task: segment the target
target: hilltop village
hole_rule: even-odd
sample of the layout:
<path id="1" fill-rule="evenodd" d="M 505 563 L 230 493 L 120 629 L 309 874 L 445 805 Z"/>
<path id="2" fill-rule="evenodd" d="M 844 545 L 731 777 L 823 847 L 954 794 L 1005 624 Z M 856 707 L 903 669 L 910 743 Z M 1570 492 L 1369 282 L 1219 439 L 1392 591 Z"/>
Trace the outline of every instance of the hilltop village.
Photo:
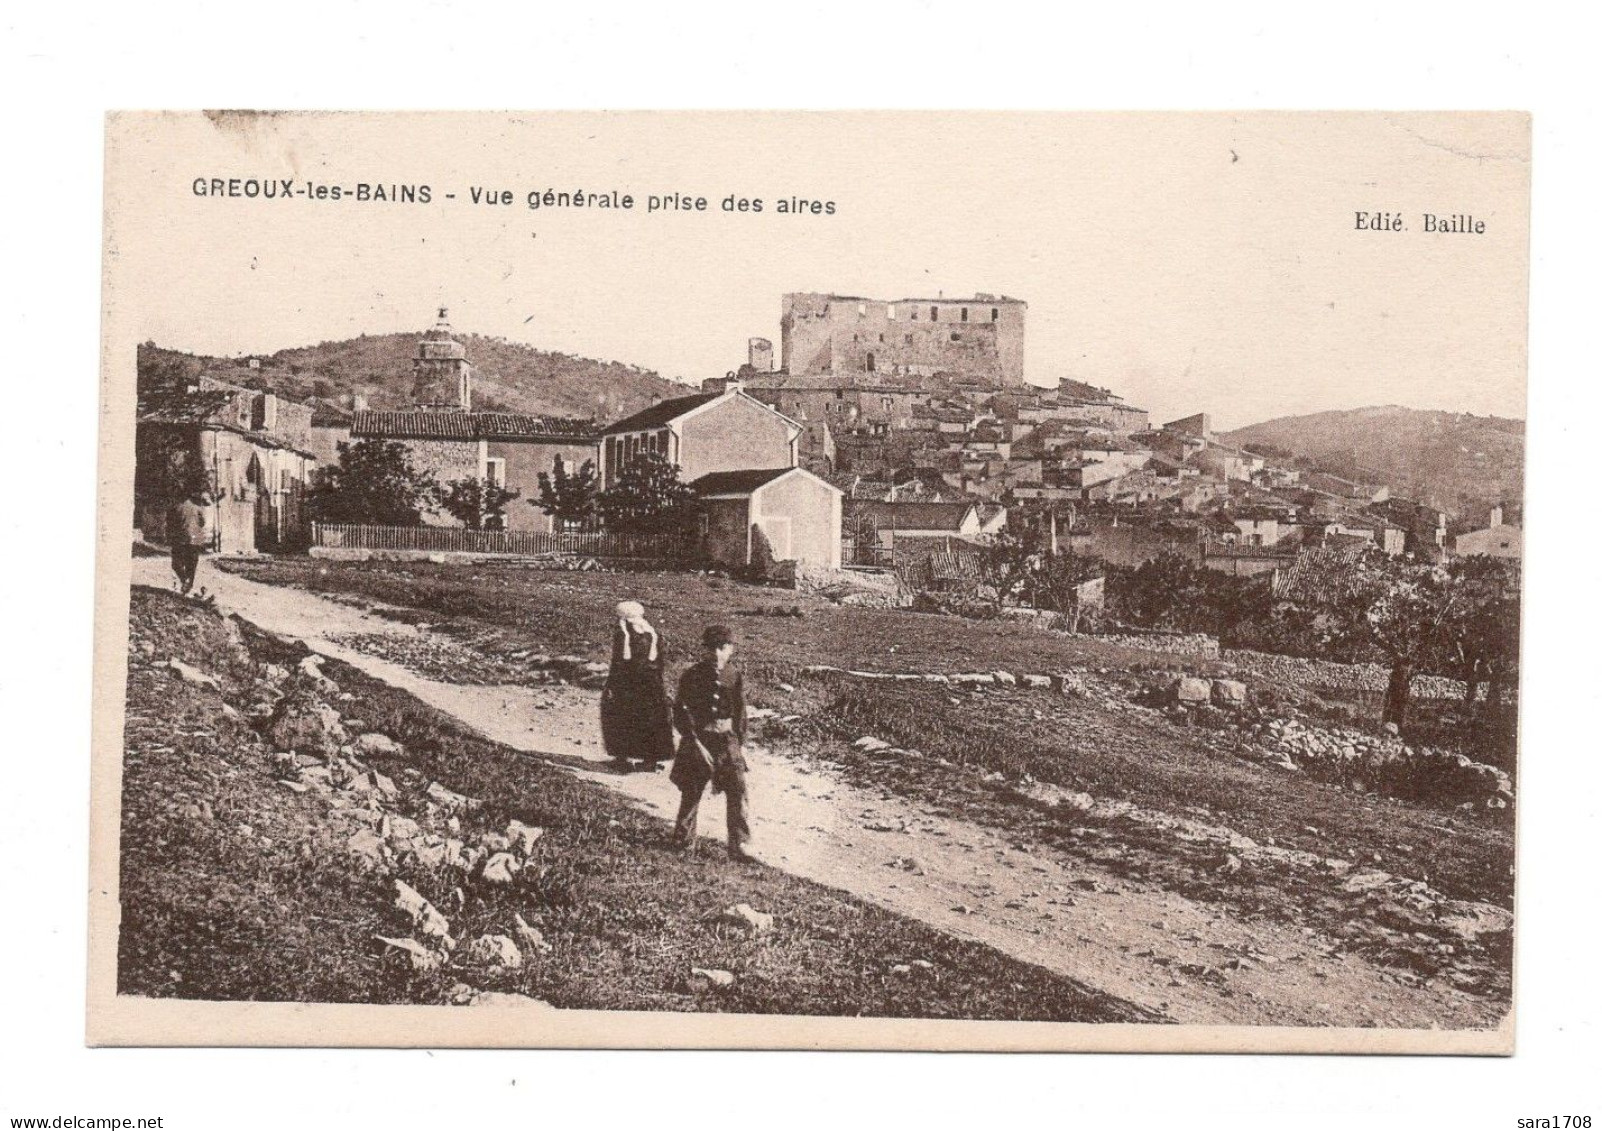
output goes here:
<path id="1" fill-rule="evenodd" d="M 1519 558 L 1522 537 L 1516 505 L 1460 517 L 1393 494 L 1390 485 L 1345 468 L 1323 468 L 1285 451 L 1235 448 L 1215 435 L 1206 411 L 1162 424 L 1109 389 L 1063 377 L 1050 389 L 1023 379 L 1027 302 L 1000 295 L 886 300 L 834 294 L 784 294 L 777 357 L 771 339 L 752 337 L 743 364 L 699 387 L 611 421 L 481 410 L 474 407 L 474 366 L 442 308 L 437 323 L 418 338 L 406 409 L 371 410 L 360 394 L 294 402 L 260 388 L 247 358 L 242 372 L 208 372 L 180 391 L 141 379 L 136 507 L 141 528 L 157 535 L 171 487 L 163 473 L 178 453 L 207 470 L 215 502 L 216 550 L 271 550 L 308 539 L 305 493 L 353 441 L 380 440 L 405 444 L 414 463 L 441 482 L 478 478 L 533 501 L 540 475 L 593 463 L 603 491 L 642 453 L 659 453 L 702 501 L 699 536 L 707 556 L 728 567 L 748 566 L 757 554 L 831 568 L 889 566 L 916 553 L 956 551 L 1008 531 L 1043 530 L 1056 548 L 1127 566 L 1175 553 L 1208 568 L 1243 576 L 1279 569 L 1307 547 L 1347 546 L 1434 561 L 1453 553 Z M 534 506 L 520 504 L 493 516 L 493 528 L 550 534 L 563 524 Z M 433 512 L 422 523 L 448 527 L 458 520 Z"/>

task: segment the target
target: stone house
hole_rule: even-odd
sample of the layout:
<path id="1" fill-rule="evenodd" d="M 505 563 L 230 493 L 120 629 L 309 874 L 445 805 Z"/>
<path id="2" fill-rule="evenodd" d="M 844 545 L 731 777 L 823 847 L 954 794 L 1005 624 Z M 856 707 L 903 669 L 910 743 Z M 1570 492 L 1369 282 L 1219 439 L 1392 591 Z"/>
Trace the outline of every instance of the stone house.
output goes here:
<path id="1" fill-rule="evenodd" d="M 1504 507 L 1498 506 L 1492 509 L 1488 525 L 1484 528 L 1457 534 L 1454 545 L 1455 553 L 1461 556 L 1477 554 L 1519 560 L 1522 556 L 1522 527 L 1504 522 Z"/>
<path id="2" fill-rule="evenodd" d="M 464 410 L 368 411 L 354 413 L 349 435 L 353 441 L 376 440 L 404 443 L 416 468 L 431 473 L 442 486 L 459 479 L 485 479 L 520 494 L 504 510 L 505 529 L 551 532 L 554 521 L 533 503 L 539 498 L 538 475 L 553 472 L 559 462 L 572 469 L 598 458 L 597 426 L 589 420 Z M 445 514 L 424 515 L 425 524 L 454 525 L 456 520 Z"/>
<path id="3" fill-rule="evenodd" d="M 212 550 L 223 553 L 245 553 L 303 546 L 307 534 L 304 495 L 316 462 L 312 449 L 312 408 L 263 391 L 248 389 L 203 374 L 194 385 L 159 384 L 140 388 L 135 451 L 135 524 L 145 538 L 164 542 L 168 509 L 187 490 L 200 485 L 211 498 Z"/>
<path id="4" fill-rule="evenodd" d="M 721 392 L 708 392 L 662 401 L 609 425 L 601 433 L 599 466 L 602 490 L 614 483 L 624 467 L 640 452 L 657 451 L 678 468 L 686 483 L 717 471 L 787 468 L 798 466 L 802 427 L 770 406 L 744 393 L 738 383 L 731 383 Z"/>
<path id="5" fill-rule="evenodd" d="M 842 553 L 842 492 L 835 486 L 799 466 L 774 468 L 713 471 L 691 482 L 700 503 L 699 518 L 701 548 L 709 561 L 733 569 L 787 560 L 832 569 L 840 569 Z"/>

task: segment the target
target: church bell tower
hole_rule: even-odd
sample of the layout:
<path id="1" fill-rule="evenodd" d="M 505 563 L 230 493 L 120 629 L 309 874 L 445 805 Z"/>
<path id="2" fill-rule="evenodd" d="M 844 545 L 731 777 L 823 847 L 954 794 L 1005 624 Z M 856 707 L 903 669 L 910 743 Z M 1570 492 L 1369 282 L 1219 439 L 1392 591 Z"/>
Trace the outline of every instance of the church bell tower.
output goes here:
<path id="1" fill-rule="evenodd" d="M 466 358 L 464 346 L 453 338 L 453 331 L 447 320 L 447 309 L 441 306 L 436 324 L 422 335 L 413 364 L 413 382 L 412 399 L 417 408 L 436 411 L 470 411 L 472 368 Z"/>

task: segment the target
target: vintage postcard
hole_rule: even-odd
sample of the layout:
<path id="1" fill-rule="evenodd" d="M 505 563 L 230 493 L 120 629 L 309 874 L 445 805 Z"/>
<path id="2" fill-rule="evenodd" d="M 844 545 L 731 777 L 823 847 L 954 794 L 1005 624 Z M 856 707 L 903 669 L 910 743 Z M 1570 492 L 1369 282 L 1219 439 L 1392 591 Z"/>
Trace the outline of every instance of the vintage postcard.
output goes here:
<path id="1" fill-rule="evenodd" d="M 1510 1053 L 1513 1035 L 1530 120 L 1520 113 L 227 113 L 114 113 L 106 131 L 104 306 L 88 1040 L 96 1044 Z"/>

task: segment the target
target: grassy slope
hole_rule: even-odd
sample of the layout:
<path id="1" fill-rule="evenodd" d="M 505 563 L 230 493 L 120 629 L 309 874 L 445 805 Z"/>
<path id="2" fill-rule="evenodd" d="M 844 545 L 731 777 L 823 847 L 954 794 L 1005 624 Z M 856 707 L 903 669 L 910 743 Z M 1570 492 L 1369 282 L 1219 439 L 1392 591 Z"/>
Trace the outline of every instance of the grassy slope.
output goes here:
<path id="1" fill-rule="evenodd" d="M 374 934 L 407 935 L 389 878 L 355 871 L 342 849 L 350 831 L 316 794 L 293 795 L 269 776 L 270 751 L 247 726 L 222 716 L 222 703 L 249 683 L 260 660 L 293 661 L 296 650 L 247 633 L 248 656 L 229 643 L 222 619 L 165 593 L 135 589 L 130 639 L 153 644 L 153 661 L 131 652 L 122 841 L 119 990 L 124 993 L 218 999 L 443 1003 L 455 981 L 538 997 L 564 1007 L 1101 1021 L 1142 1019 L 1131 1009 L 1040 970 L 771 869 L 734 867 L 714 857 L 688 860 L 663 850 L 664 825 L 565 771 L 483 740 L 411 698 L 337 663 L 324 668 L 356 700 L 345 707 L 408 746 L 404 760 L 384 767 L 403 789 L 399 809 L 420 815 L 419 791 L 432 780 L 486 802 L 466 819 L 466 832 L 499 828 L 514 817 L 545 828 L 536 861 L 511 888 L 488 888 L 404 863 L 399 874 L 447 913 L 458 937 L 512 932 L 514 911 L 543 931 L 555 951 L 517 971 L 473 976 L 454 969 L 419 976 L 384 958 Z M 776 914 L 777 929 L 758 941 L 716 922 L 717 911 L 737 901 Z M 173 655 L 224 678 L 223 694 L 183 684 L 160 665 Z M 733 971 L 739 980 L 727 991 L 694 990 L 688 978 L 691 965 Z M 926 959 L 934 969 L 892 975 L 891 965 Z"/>

